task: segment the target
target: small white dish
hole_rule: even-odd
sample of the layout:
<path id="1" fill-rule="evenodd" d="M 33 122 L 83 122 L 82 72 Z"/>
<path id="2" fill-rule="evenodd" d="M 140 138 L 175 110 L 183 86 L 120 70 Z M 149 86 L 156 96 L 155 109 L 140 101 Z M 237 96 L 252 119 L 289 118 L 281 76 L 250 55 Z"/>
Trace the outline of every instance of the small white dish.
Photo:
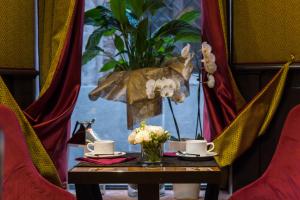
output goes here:
<path id="1" fill-rule="evenodd" d="M 176 155 L 182 157 L 212 157 L 217 155 L 217 153 L 215 152 L 207 152 L 203 155 L 190 154 L 185 152 L 179 153 L 177 151 Z"/>
<path id="2" fill-rule="evenodd" d="M 189 154 L 185 152 L 179 153 L 178 151 L 176 154 L 178 158 L 178 159 L 182 160 L 191 161 L 205 161 L 213 159 L 217 154 L 216 152 L 206 152 L 206 154 L 205 155 L 201 155 Z"/>
<path id="3" fill-rule="evenodd" d="M 120 157 L 126 155 L 126 152 L 114 152 L 114 154 L 100 154 L 92 152 L 88 152 L 84 154 L 86 157 L 93 158 L 113 158 Z"/>

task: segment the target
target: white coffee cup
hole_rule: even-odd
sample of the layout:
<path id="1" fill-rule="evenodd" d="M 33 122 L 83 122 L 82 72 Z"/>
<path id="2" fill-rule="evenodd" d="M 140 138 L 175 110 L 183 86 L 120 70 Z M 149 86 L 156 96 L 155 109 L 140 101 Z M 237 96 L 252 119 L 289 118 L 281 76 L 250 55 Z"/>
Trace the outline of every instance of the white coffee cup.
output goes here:
<path id="1" fill-rule="evenodd" d="M 186 143 L 186 153 L 192 154 L 205 155 L 208 153 L 206 152 L 211 152 L 214 148 L 214 144 L 211 142 L 209 143 L 205 140 L 187 140 Z"/>
<path id="2" fill-rule="evenodd" d="M 98 140 L 93 143 L 88 143 L 87 145 L 87 149 L 95 154 L 114 154 L 114 141 L 110 140 Z"/>

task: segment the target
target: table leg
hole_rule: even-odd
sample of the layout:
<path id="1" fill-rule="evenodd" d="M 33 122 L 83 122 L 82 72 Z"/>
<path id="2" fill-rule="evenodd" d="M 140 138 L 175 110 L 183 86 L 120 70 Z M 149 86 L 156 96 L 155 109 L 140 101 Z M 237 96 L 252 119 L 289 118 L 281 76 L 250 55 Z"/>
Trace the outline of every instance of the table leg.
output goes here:
<path id="1" fill-rule="evenodd" d="M 159 184 L 138 184 L 138 200 L 159 200 L 160 196 L 159 191 Z"/>
<path id="2" fill-rule="evenodd" d="M 76 196 L 77 200 L 102 200 L 102 197 L 99 186 L 98 184 L 75 184 Z"/>
<path id="3" fill-rule="evenodd" d="M 218 200 L 219 192 L 219 185 L 217 184 L 207 184 L 207 186 L 205 194 L 205 200 Z"/>

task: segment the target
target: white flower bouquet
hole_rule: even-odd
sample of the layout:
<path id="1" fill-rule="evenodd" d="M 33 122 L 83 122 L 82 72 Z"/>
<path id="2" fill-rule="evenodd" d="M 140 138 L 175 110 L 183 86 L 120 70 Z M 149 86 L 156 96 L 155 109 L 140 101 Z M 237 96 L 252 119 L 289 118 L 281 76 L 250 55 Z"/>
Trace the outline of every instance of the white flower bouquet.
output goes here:
<path id="1" fill-rule="evenodd" d="M 128 142 L 131 144 L 141 144 L 142 150 L 142 158 L 144 162 L 160 162 L 162 157 L 163 150 L 162 146 L 170 137 L 170 136 L 169 132 L 163 129 L 162 127 L 158 126 L 147 125 L 143 122 L 142 122 L 140 127 L 133 130 L 131 134 L 128 137 Z"/>

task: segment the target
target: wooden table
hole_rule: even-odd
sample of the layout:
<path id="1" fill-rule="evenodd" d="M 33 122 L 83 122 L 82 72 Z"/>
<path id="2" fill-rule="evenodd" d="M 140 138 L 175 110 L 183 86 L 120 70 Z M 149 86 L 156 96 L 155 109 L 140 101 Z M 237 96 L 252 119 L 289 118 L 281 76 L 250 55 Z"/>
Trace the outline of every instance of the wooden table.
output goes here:
<path id="1" fill-rule="evenodd" d="M 80 200 L 97 200 L 102 199 L 98 184 L 105 183 L 129 183 L 138 184 L 138 200 L 159 200 L 159 183 L 208 183 L 207 190 L 206 189 L 205 199 L 210 200 L 218 199 L 219 186 L 221 179 L 221 171 L 214 160 L 197 162 L 182 161 L 175 158 L 164 158 L 162 165 L 144 167 L 137 161 L 131 161 L 127 163 L 110 166 L 98 166 L 94 164 L 86 164 L 82 163 L 76 166 L 69 171 L 69 183 L 73 183 L 75 184 L 77 199 Z"/>

